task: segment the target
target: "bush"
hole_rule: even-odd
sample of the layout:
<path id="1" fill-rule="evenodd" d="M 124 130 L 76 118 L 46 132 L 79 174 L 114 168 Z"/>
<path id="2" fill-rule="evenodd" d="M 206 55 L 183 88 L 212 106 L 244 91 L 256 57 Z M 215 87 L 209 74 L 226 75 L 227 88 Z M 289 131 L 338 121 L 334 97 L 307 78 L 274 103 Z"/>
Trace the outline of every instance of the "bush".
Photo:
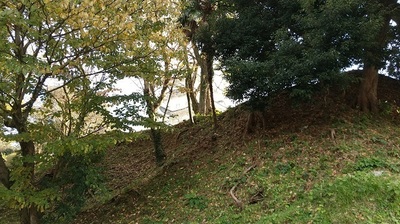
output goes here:
<path id="1" fill-rule="evenodd" d="M 190 194 L 187 194 L 183 197 L 186 199 L 187 203 L 188 206 L 195 209 L 204 210 L 206 207 L 207 209 L 207 201 L 205 197 L 201 196 L 199 196 L 193 193 L 188 193 Z"/>
<path id="2" fill-rule="evenodd" d="M 363 158 L 357 161 L 354 166 L 354 170 L 357 171 L 369 170 L 377 168 L 386 168 L 387 166 L 387 165 L 386 161 L 376 157 L 370 157 L 368 158 Z"/>

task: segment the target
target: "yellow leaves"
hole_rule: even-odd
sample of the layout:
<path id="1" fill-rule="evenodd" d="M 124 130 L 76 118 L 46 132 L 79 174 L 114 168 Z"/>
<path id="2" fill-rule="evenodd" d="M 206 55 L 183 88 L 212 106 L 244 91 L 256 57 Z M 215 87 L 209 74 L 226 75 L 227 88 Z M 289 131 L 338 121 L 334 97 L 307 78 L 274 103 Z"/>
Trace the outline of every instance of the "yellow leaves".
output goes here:
<path id="1" fill-rule="evenodd" d="M 10 112 L 12 110 L 12 106 L 8 103 L 6 103 L 5 106 L 5 110 Z"/>

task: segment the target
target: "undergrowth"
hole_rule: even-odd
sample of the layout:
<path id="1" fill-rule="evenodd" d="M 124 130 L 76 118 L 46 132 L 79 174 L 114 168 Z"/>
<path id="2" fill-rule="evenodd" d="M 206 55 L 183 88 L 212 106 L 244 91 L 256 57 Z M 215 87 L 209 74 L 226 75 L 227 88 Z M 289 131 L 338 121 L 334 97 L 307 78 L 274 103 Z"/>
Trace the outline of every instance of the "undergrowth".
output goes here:
<path id="1" fill-rule="evenodd" d="M 143 185 L 129 186 L 139 190 L 140 198 L 133 203 L 105 204 L 101 208 L 109 212 L 100 222 L 94 221 L 92 223 L 400 223 L 400 209 L 400 146 L 399 127 L 382 117 L 363 117 L 331 124 L 322 131 L 312 127 L 293 133 L 284 132 L 277 137 L 271 138 L 266 135 L 255 137 L 241 147 L 231 148 L 218 148 L 195 160 L 189 156 L 171 164 Z"/>

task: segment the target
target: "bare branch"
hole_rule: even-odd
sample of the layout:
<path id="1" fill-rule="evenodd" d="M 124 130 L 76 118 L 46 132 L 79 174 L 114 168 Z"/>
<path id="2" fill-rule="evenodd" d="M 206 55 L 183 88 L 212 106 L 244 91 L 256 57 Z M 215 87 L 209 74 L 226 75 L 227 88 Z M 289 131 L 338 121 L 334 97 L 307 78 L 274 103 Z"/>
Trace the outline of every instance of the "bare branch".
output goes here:
<path id="1" fill-rule="evenodd" d="M 45 81 L 52 75 L 49 73 L 47 74 L 45 74 L 41 79 L 39 76 L 39 79 L 36 85 L 31 97 L 29 101 L 24 104 L 21 105 L 21 108 L 25 108 L 23 112 L 24 118 L 26 119 L 31 111 L 34 104 L 37 100 L 40 95 L 41 91 L 42 92 Z"/>

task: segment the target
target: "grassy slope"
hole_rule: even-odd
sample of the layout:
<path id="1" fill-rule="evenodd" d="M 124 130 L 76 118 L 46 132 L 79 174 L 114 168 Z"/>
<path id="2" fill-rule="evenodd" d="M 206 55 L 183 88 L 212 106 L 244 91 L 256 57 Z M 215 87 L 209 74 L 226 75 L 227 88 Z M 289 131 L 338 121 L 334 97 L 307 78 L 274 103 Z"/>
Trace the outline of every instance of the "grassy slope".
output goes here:
<path id="1" fill-rule="evenodd" d="M 349 99 L 356 93 L 327 91 L 316 94 L 311 102 L 296 105 L 284 95 L 277 97 L 269 109 L 267 127 L 250 135 L 244 134 L 248 113 L 241 107 L 231 109 L 219 116 L 220 129 L 214 132 L 210 118 L 204 118 L 195 127 L 187 123 L 180 124 L 164 134 L 164 142 L 168 156 L 167 164 L 161 168 L 156 167 L 153 156 L 151 143 L 148 139 L 122 144 L 110 150 L 102 165 L 112 194 L 100 197 L 104 202 L 92 201 L 76 220 L 75 224 L 102 223 L 384 223 L 395 223 L 400 221 L 400 116 L 396 110 L 398 106 L 390 104 L 400 96 L 400 83 L 381 77 L 379 97 L 382 101 L 382 113 L 374 116 L 362 114 L 351 108 Z M 14 223 L 18 220 L 12 213 L 0 208 L 0 223 Z M 240 205 L 234 201 L 232 194 L 240 201 Z"/>
<path id="2" fill-rule="evenodd" d="M 251 135 L 244 135 L 247 113 L 240 108 L 231 109 L 219 117 L 220 127 L 216 134 L 212 129 L 210 120 L 206 118 L 197 125 L 181 124 L 163 136 L 169 158 L 167 164 L 160 169 L 155 166 L 151 151 L 151 142 L 146 140 L 125 144 L 110 150 L 109 155 L 104 164 L 110 187 L 113 191 L 114 197 L 105 204 L 95 206 L 82 213 L 75 223 L 380 223 L 384 222 L 393 223 L 400 222 L 400 127 L 396 110 L 397 106 L 383 103 L 382 114 L 371 116 L 362 114 L 348 106 L 344 96 L 353 96 L 352 92 L 345 94 L 330 91 L 317 94 L 312 102 L 299 105 L 294 104 L 283 95 L 277 98 L 268 112 L 269 121 L 266 128 Z M 384 101 L 393 102 L 399 95 L 399 83 L 386 79 L 380 79 L 380 98 Z M 240 200 L 239 204 L 233 200 L 233 196 Z"/>

